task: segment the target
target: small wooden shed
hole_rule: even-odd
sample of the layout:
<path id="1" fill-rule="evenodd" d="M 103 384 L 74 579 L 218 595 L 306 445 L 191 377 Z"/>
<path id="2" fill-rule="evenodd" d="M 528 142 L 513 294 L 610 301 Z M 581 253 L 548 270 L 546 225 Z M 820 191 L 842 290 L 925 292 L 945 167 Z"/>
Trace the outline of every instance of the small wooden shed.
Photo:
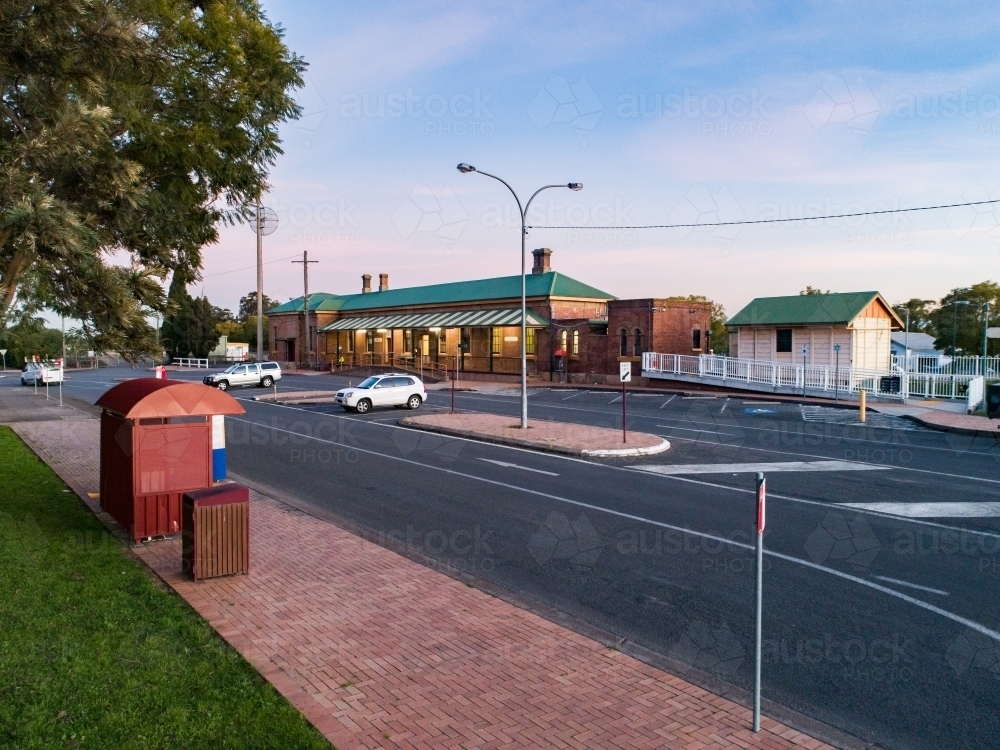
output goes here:
<path id="1" fill-rule="evenodd" d="M 95 403 L 102 408 L 100 446 L 100 503 L 102 508 L 127 530 L 133 541 L 181 532 L 182 498 L 184 492 L 213 486 L 212 421 L 213 416 L 242 414 L 246 411 L 234 398 L 221 391 L 199 383 L 151 378 L 127 380 L 109 389 Z"/>
<path id="2" fill-rule="evenodd" d="M 862 369 L 887 370 L 891 369 L 891 331 L 903 329 L 903 322 L 879 292 L 863 292 L 786 296 L 754 299 L 728 321 L 730 336 L 730 356 L 746 359 L 802 364 L 803 360 L 802 349 L 806 348 L 805 360 L 808 365 L 834 365 L 836 360 L 835 345 L 840 345 L 840 366 Z"/>

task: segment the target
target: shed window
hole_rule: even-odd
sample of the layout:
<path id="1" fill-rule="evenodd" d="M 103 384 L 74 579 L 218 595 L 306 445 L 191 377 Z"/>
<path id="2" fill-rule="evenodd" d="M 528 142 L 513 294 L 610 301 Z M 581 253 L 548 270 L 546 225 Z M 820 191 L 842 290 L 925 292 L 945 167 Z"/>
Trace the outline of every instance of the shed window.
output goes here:
<path id="1" fill-rule="evenodd" d="M 641 356 L 643 352 L 642 333 L 640 329 L 636 328 L 634 331 L 634 356 Z"/>
<path id="2" fill-rule="evenodd" d="M 620 356 L 628 356 L 628 333 L 626 328 L 622 328 L 620 332 Z"/>
<path id="3" fill-rule="evenodd" d="M 776 329 L 776 352 L 781 353 L 792 353 L 792 329 L 788 328 L 783 329 Z"/>
<path id="4" fill-rule="evenodd" d="M 698 327 L 692 330 L 692 349 L 700 351 L 701 349 L 701 331 Z"/>

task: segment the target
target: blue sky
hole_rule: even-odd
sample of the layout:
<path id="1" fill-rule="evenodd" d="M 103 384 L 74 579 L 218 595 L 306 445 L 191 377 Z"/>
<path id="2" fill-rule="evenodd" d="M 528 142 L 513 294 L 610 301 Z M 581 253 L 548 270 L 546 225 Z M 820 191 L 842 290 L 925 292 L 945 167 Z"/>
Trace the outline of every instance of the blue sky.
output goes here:
<path id="1" fill-rule="evenodd" d="M 311 291 L 359 292 L 361 273 L 389 273 L 392 288 L 519 272 L 519 240 L 512 200 L 501 184 L 480 175 L 461 175 L 454 165 L 466 161 L 509 181 L 523 199 L 543 184 L 582 181 L 584 191 L 548 190 L 536 198 L 533 224 L 528 246 L 553 248 L 553 268 L 622 298 L 704 293 L 734 313 L 753 297 L 796 293 L 807 285 L 838 291 L 881 290 L 892 302 L 914 297 L 940 298 L 949 288 L 1000 276 L 1000 208 L 712 230 L 630 230 L 638 224 L 771 218 L 1000 198 L 1000 64 L 997 59 L 999 15 L 991 4 L 755 3 L 337 3 L 267 0 L 266 13 L 286 28 L 288 45 L 308 61 L 307 87 L 298 93 L 305 117 L 283 128 L 284 153 L 275 166 L 266 203 L 278 212 L 282 224 L 265 242 L 265 292 L 282 301 L 302 293 L 301 267 L 287 257 L 309 250 Z M 214 304 L 231 307 L 255 285 L 253 232 L 245 226 L 226 229 L 218 245 L 206 248 L 203 289 Z M 598 231 L 564 229 L 570 224 L 601 225 Z"/>

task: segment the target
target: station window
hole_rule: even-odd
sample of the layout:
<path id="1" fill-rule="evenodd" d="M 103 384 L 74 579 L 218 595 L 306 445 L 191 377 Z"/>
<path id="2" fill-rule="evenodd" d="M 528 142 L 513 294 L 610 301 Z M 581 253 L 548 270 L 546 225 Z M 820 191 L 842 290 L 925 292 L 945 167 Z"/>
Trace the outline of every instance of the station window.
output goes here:
<path id="1" fill-rule="evenodd" d="M 366 350 L 369 354 L 374 352 L 374 346 L 375 330 L 369 329 L 366 333 Z"/>
<path id="2" fill-rule="evenodd" d="M 792 353 L 792 328 L 786 328 L 784 329 L 776 329 L 776 351 L 779 353 Z"/>
<path id="3" fill-rule="evenodd" d="M 526 354 L 533 355 L 536 353 L 536 329 L 532 328 L 527 328 L 526 331 L 525 344 Z"/>
<path id="4" fill-rule="evenodd" d="M 692 332 L 692 349 L 701 351 L 701 329 L 695 328 Z"/>
<path id="5" fill-rule="evenodd" d="M 578 357 L 579 353 L 580 335 L 578 330 L 573 331 L 572 344 L 572 349 L 571 354 Z"/>
<path id="6" fill-rule="evenodd" d="M 560 348 L 563 352 L 567 350 L 567 340 L 568 334 L 566 330 L 562 330 L 560 334 Z"/>
<path id="7" fill-rule="evenodd" d="M 620 332 L 620 356 L 628 356 L 628 332 L 626 328 L 622 328 Z"/>
<path id="8" fill-rule="evenodd" d="M 413 339 L 413 333 L 412 329 L 405 329 L 403 332 L 403 349 L 405 352 L 412 353 L 414 350 Z"/>
<path id="9" fill-rule="evenodd" d="M 501 355 L 502 347 L 501 329 L 495 327 L 491 329 L 491 353 L 494 355 Z"/>
<path id="10" fill-rule="evenodd" d="M 642 332 L 637 327 L 634 331 L 634 356 L 641 356 L 643 352 Z"/>

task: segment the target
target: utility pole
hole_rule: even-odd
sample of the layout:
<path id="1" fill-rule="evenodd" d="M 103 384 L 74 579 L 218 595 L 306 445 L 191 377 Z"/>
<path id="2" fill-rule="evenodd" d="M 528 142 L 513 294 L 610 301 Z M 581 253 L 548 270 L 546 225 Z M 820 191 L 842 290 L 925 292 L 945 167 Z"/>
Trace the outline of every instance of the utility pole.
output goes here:
<path id="1" fill-rule="evenodd" d="M 304 279 L 304 308 L 305 330 L 306 361 L 308 370 L 312 368 L 312 355 L 311 336 L 309 324 L 309 300 L 308 277 L 308 267 L 310 263 L 318 263 L 318 261 L 308 261 L 308 251 L 303 251 L 303 260 L 293 260 L 292 263 L 299 263 L 303 264 Z M 260 305 L 260 295 L 258 295 L 258 305 Z M 258 325 L 262 319 L 258 318 Z"/>
<path id="2" fill-rule="evenodd" d="M 257 362 L 264 362 L 263 337 L 263 266 L 262 243 L 262 214 L 259 196 L 256 201 L 256 243 L 257 277 L 256 311 L 257 317 Z"/>

